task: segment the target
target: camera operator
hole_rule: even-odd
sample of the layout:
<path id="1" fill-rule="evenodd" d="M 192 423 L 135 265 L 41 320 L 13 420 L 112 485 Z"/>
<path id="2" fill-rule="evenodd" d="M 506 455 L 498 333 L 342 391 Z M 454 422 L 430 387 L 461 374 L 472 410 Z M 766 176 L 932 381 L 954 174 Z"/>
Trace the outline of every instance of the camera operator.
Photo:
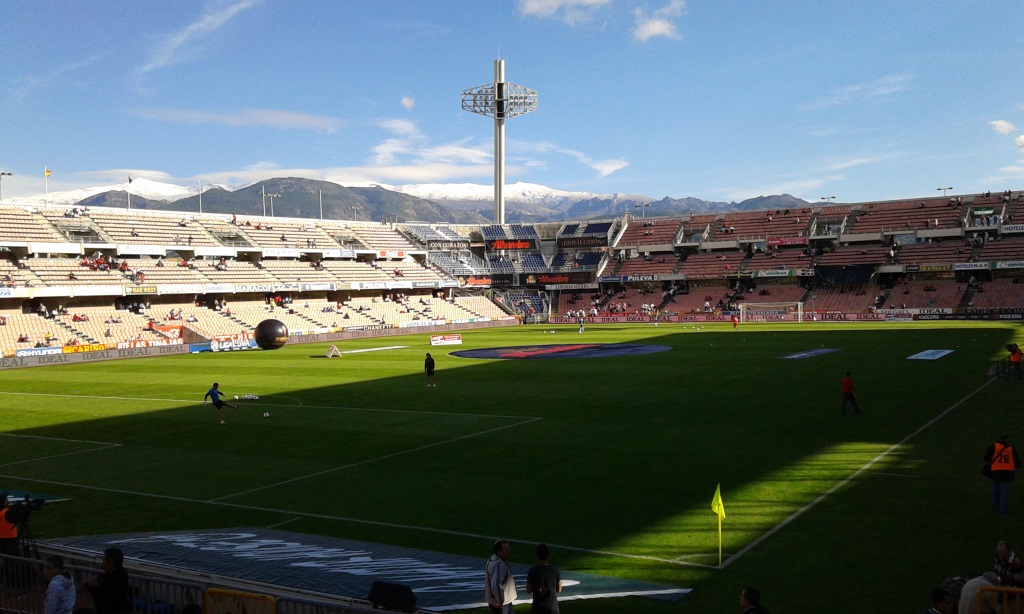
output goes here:
<path id="1" fill-rule="evenodd" d="M 1009 360 L 1011 365 L 1011 369 L 1014 379 L 1021 380 L 1022 376 L 1021 362 L 1024 357 L 1024 353 L 1016 343 L 1012 343 L 1005 346 L 1005 348 L 1010 354 Z"/>
<path id="2" fill-rule="evenodd" d="M 8 493 L 0 493 L 0 554 L 18 556 L 18 532 L 17 523 L 12 521 L 13 517 L 9 518 Z"/>

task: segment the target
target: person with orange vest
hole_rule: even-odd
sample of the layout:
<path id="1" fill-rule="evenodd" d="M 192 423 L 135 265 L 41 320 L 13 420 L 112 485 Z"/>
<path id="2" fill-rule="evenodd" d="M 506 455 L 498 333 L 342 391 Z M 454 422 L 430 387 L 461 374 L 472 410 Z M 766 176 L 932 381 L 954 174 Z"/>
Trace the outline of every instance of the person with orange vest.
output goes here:
<path id="1" fill-rule="evenodd" d="M 1009 359 L 1014 378 L 1017 380 L 1023 380 L 1021 362 L 1024 357 L 1024 353 L 1018 345 L 1013 343 L 1006 346 L 1007 350 L 1010 351 L 1010 355 Z"/>
<path id="2" fill-rule="evenodd" d="M 10 522 L 7 516 L 9 512 L 8 503 L 8 493 L 0 493 L 0 554 L 11 555 L 18 555 L 18 531 L 17 524 Z"/>
<path id="3" fill-rule="evenodd" d="M 984 457 L 988 476 L 992 482 L 992 499 L 991 506 L 993 511 L 997 511 L 1001 514 L 1009 514 L 1009 503 L 1010 487 L 1015 478 L 1015 473 L 1020 464 L 1020 457 L 1010 444 L 1010 434 L 1002 434 L 998 441 L 987 448 Z"/>

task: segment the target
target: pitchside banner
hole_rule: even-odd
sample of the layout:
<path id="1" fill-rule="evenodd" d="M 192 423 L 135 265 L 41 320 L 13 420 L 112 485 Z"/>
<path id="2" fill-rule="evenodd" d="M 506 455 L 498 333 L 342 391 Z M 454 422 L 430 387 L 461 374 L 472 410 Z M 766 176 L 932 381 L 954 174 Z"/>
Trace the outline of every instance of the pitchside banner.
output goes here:
<path id="1" fill-rule="evenodd" d="M 430 339 L 430 346 L 455 345 L 462 345 L 462 338 L 461 334 L 448 334 L 446 335 L 432 335 Z"/>

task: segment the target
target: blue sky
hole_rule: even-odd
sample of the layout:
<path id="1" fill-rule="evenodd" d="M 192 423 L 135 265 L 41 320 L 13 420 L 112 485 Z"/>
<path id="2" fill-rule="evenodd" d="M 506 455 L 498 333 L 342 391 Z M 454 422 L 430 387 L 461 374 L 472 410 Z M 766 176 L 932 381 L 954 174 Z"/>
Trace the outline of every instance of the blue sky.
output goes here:
<path id="1" fill-rule="evenodd" d="M 1024 187 L 1024 2 L 1006 0 L 792 1 L 680 0 L 182 0 L 174 2 L 5 2 L 0 55 L 0 170 L 16 173 L 3 181 L 4 197 L 42 193 L 44 165 L 52 169 L 50 191 L 122 182 L 126 175 L 176 183 L 244 184 L 275 176 L 299 176 L 343 182 L 491 184 L 493 122 L 460 109 L 460 91 L 489 82 L 500 48 L 508 80 L 539 91 L 539 110 L 507 122 L 507 182 L 526 181 L 565 190 L 730 200 L 787 192 L 814 202 L 824 195 L 850 202 L 931 195 L 951 185 L 956 193 Z"/>

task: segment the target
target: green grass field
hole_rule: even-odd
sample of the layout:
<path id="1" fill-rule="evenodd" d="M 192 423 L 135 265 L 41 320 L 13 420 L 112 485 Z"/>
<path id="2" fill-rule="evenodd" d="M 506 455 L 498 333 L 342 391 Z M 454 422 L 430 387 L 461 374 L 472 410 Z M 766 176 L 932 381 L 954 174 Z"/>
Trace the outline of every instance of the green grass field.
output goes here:
<path id="1" fill-rule="evenodd" d="M 409 346 L 324 360 L 325 345 L 288 346 L 279 351 L 208 354 L 5 371 L 1 374 L 0 485 L 72 497 L 34 515 L 36 537 L 152 530 L 279 525 L 281 529 L 395 544 L 487 558 L 491 536 L 513 540 L 513 560 L 530 564 L 534 542 L 552 543 L 553 563 L 565 568 L 689 587 L 695 591 L 673 604 L 638 598 L 563 603 L 563 612 L 732 612 L 743 585 L 757 585 L 772 612 L 920 611 L 945 576 L 987 570 L 996 539 L 1018 539 L 1024 496 L 1017 492 L 1011 517 L 995 516 L 988 511 L 988 483 L 980 474 L 981 454 L 1001 430 L 1021 434 L 1020 383 L 987 377 L 989 362 L 1005 357 L 1004 343 L 1024 340 L 1017 326 L 937 323 L 892 325 L 708 326 L 701 330 L 645 325 L 592 327 L 582 336 L 566 325 L 465 332 L 463 347 L 429 348 L 427 335 L 348 341 L 341 349 Z M 447 356 L 451 349 L 574 342 L 632 342 L 670 345 L 672 351 L 633 357 L 545 360 L 473 360 Z M 213 380 L 229 395 L 251 393 L 262 399 L 228 411 L 228 425 L 217 425 L 214 410 L 199 403 Z M 864 415 L 839 417 L 838 380 L 846 369 L 853 370 Z M 709 504 L 719 482 L 725 503 L 724 548 L 729 565 L 718 570 L 716 518 Z M 438 387 L 427 390 L 421 370 L 425 351 L 437 357 Z M 906 359 L 927 348 L 956 350 L 936 362 Z M 824 347 L 842 351 L 799 360 L 782 360 L 783 355 Z"/>

